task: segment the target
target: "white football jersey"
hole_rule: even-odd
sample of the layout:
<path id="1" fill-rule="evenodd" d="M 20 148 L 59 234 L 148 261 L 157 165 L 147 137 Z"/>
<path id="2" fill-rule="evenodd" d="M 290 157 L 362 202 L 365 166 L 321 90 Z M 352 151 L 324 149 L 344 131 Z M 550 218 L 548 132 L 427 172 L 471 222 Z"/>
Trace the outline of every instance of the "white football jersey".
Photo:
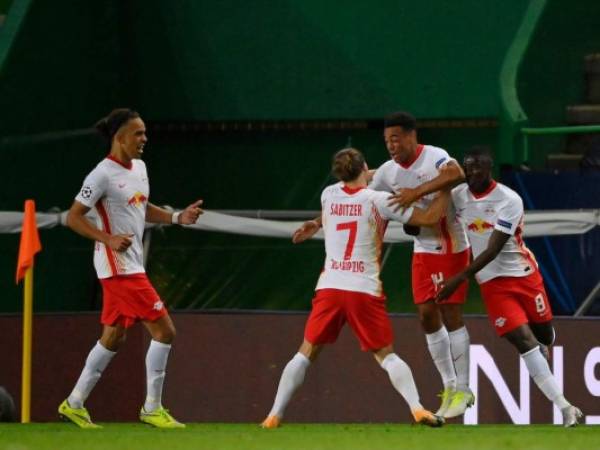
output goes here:
<path id="1" fill-rule="evenodd" d="M 322 219 L 325 241 L 326 255 L 324 267 L 315 290 L 330 288 L 366 293 L 376 296 L 383 296 L 383 291 L 380 276 L 380 260 L 384 234 L 389 220 L 395 220 L 406 223 L 413 214 L 413 207 L 394 213 L 387 205 L 389 194 L 384 192 L 377 192 L 367 188 L 353 189 L 347 188 L 341 182 L 325 188 L 321 196 L 322 210 Z"/>
<path id="2" fill-rule="evenodd" d="M 489 189 L 484 193 L 477 195 L 471 192 L 465 183 L 453 189 L 452 196 L 459 220 L 465 225 L 472 249 L 474 259 L 486 249 L 493 230 L 498 230 L 511 236 L 495 259 L 478 272 L 475 276 L 479 284 L 497 277 L 525 277 L 537 271 L 537 263 L 533 254 L 525 245 L 522 237 L 524 212 L 522 200 L 518 194 L 503 184 L 493 181 Z"/>
<path id="3" fill-rule="evenodd" d="M 456 162 L 446 151 L 440 148 L 428 145 L 419 145 L 416 154 L 416 158 L 408 164 L 399 164 L 391 159 L 379 167 L 375 173 L 369 188 L 379 191 L 394 192 L 402 188 L 414 188 L 438 176 L 440 168 L 452 161 Z M 414 237 L 414 252 L 441 254 L 462 252 L 469 247 L 465 231 L 461 224 L 456 220 L 454 206 L 450 202 L 446 215 L 440 220 L 439 224 L 433 227 L 421 227 L 419 235 Z M 426 210 L 437 194 L 433 193 L 419 199 L 413 206 Z"/>
<path id="4" fill-rule="evenodd" d="M 96 226 L 100 229 L 110 234 L 131 234 L 132 244 L 125 252 L 117 252 L 100 242 L 96 242 L 94 256 L 94 265 L 99 279 L 120 275 L 146 272 L 143 265 L 143 248 L 142 239 L 145 225 L 146 209 L 149 196 L 149 183 L 145 163 L 139 159 L 132 160 L 131 167 L 127 167 L 109 156 L 98 164 L 87 176 L 80 191 L 75 200 L 90 208 L 95 208 L 98 214 Z"/>

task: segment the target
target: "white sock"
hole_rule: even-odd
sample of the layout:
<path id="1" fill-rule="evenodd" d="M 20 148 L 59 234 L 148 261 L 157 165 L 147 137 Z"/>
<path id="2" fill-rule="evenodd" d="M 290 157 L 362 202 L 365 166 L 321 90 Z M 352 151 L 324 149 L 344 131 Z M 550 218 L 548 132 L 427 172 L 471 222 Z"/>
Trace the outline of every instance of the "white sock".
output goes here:
<path id="1" fill-rule="evenodd" d="M 293 395 L 303 382 L 306 370 L 310 366 L 310 361 L 307 357 L 300 353 L 297 353 L 287 364 L 282 373 L 278 387 L 276 397 L 272 408 L 269 415 L 275 415 L 282 419 L 286 408 Z"/>
<path id="2" fill-rule="evenodd" d="M 426 338 L 430 354 L 436 367 L 442 378 L 443 384 L 445 388 L 455 389 L 457 379 L 451 352 L 449 335 L 444 325 L 438 331 L 430 334 L 426 334 Z"/>
<path id="3" fill-rule="evenodd" d="M 457 379 L 457 389 L 465 391 L 468 390 L 469 382 L 469 372 L 470 338 L 469 334 L 465 326 L 464 326 L 456 330 L 448 333 L 450 342 L 451 352 Z"/>
<path id="4" fill-rule="evenodd" d="M 393 386 L 402 396 L 408 404 L 411 411 L 423 409 L 410 367 L 397 355 L 392 353 L 387 355 L 381 363 L 381 367 L 386 370 Z"/>
<path id="5" fill-rule="evenodd" d="M 74 408 L 82 408 L 90 393 L 100 378 L 103 372 L 116 353 L 108 350 L 98 341 L 88 355 L 85 365 L 79 378 L 73 390 L 67 400 L 69 405 Z"/>
<path id="6" fill-rule="evenodd" d="M 161 406 L 162 393 L 166 367 L 171 345 L 152 340 L 148 349 L 146 357 L 147 394 L 144 407 L 145 412 L 152 412 Z"/>
<path id="7" fill-rule="evenodd" d="M 536 384 L 549 400 L 551 401 L 561 410 L 571 405 L 565 398 L 549 367 L 548 362 L 541 353 L 539 347 L 534 348 L 525 353 L 521 354 L 521 356 L 525 362 L 530 375 Z"/>

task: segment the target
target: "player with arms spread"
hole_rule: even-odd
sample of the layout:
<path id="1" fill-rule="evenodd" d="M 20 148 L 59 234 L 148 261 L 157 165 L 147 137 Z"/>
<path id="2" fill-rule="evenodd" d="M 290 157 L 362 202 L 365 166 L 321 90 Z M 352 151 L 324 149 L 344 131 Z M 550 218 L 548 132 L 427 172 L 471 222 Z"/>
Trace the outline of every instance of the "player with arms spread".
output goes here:
<path id="1" fill-rule="evenodd" d="M 168 357 L 175 334 L 175 327 L 162 301 L 147 278 L 143 264 L 143 251 L 142 238 L 146 222 L 170 224 L 194 224 L 202 212 L 200 208 L 202 201 L 198 201 L 179 212 L 173 213 L 149 203 L 149 185 L 146 167 L 141 158 L 147 140 L 145 125 L 137 112 L 127 109 L 116 109 L 97 123 L 96 128 L 110 143 L 110 153 L 87 177 L 68 214 L 67 223 L 76 233 L 95 241 L 94 263 L 103 291 L 103 305 L 101 319 L 103 326 L 102 336 L 88 355 L 84 368 L 71 394 L 59 407 L 59 415 L 83 428 L 99 428 L 91 419 L 84 403 L 109 363 L 125 340 L 127 329 L 141 320 L 152 338 L 146 357 L 147 396 L 140 413 L 140 421 L 162 428 L 180 428 L 185 426 L 175 420 L 161 404 L 162 391 Z M 94 207 L 99 215 L 95 226 L 85 218 L 85 214 Z"/>
<path id="2" fill-rule="evenodd" d="M 522 238 L 524 210 L 522 201 L 518 194 L 506 186 L 493 180 L 491 174 L 493 162 L 489 150 L 482 147 L 475 147 L 465 154 L 464 165 L 467 182 L 451 191 L 458 218 L 465 224 L 472 247 L 474 260 L 463 270 L 455 276 L 444 281 L 442 289 L 438 292 L 436 300 L 443 304 L 465 280 L 474 274 L 479 285 L 490 321 L 499 336 L 504 337 L 517 349 L 524 361 L 531 377 L 546 397 L 562 410 L 564 427 L 575 426 L 583 416 L 582 412 L 568 402 L 550 370 L 547 360 L 541 352 L 540 344 L 547 346 L 553 343 L 555 335 L 552 323 L 552 313 L 538 266 L 533 254 L 525 245 Z"/>
<path id="3" fill-rule="evenodd" d="M 449 194 L 443 192 L 432 202 L 427 210 L 411 207 L 396 213 L 388 206 L 389 194 L 367 189 L 368 170 L 363 155 L 356 149 L 348 148 L 337 152 L 333 159 L 332 172 L 340 182 L 325 189 L 321 197 L 326 256 L 323 270 L 318 281 L 310 315 L 306 324 L 304 340 L 295 356 L 289 361 L 282 373 L 273 407 L 261 426 L 268 428 L 274 428 L 279 426 L 291 397 L 302 383 L 307 369 L 316 358 L 324 345 L 335 342 L 344 324 L 348 322 L 358 339 L 363 350 L 373 352 L 376 360 L 388 374 L 393 386 L 407 402 L 416 422 L 432 426 L 442 426 L 443 419 L 424 409 L 420 402 L 410 367 L 394 352 L 392 330 L 385 304 L 385 298 L 380 277 L 380 259 L 384 233 L 389 219 L 420 226 L 426 226 L 437 222 L 447 206 Z M 294 241 L 303 230 L 299 229 L 294 236 Z"/>

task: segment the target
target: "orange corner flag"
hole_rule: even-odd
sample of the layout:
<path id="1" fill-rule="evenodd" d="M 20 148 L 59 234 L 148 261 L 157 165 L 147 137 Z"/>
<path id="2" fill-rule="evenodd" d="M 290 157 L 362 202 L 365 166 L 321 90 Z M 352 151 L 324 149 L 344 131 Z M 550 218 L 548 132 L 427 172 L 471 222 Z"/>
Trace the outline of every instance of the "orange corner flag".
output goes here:
<path id="1" fill-rule="evenodd" d="M 34 265 L 34 255 L 42 250 L 38 232 L 35 213 L 35 202 L 32 200 L 25 200 L 25 210 L 22 228 L 16 276 L 16 283 L 18 284 L 21 279 L 24 278 L 26 270 Z"/>

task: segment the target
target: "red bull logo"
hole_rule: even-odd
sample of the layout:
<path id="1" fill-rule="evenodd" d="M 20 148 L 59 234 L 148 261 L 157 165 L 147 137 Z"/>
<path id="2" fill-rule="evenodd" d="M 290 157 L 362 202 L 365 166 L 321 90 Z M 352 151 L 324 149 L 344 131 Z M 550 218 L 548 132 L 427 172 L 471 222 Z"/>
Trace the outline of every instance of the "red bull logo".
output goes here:
<path id="1" fill-rule="evenodd" d="M 481 219 L 482 218 L 477 218 L 471 223 L 467 227 L 469 231 L 473 231 L 479 233 L 483 233 L 487 230 L 489 229 L 493 229 L 493 225 L 488 222 Z"/>
<path id="2" fill-rule="evenodd" d="M 138 191 L 136 191 L 133 195 L 128 201 L 128 205 L 137 206 L 142 205 L 145 201 L 146 203 L 148 199 L 145 195 Z"/>

